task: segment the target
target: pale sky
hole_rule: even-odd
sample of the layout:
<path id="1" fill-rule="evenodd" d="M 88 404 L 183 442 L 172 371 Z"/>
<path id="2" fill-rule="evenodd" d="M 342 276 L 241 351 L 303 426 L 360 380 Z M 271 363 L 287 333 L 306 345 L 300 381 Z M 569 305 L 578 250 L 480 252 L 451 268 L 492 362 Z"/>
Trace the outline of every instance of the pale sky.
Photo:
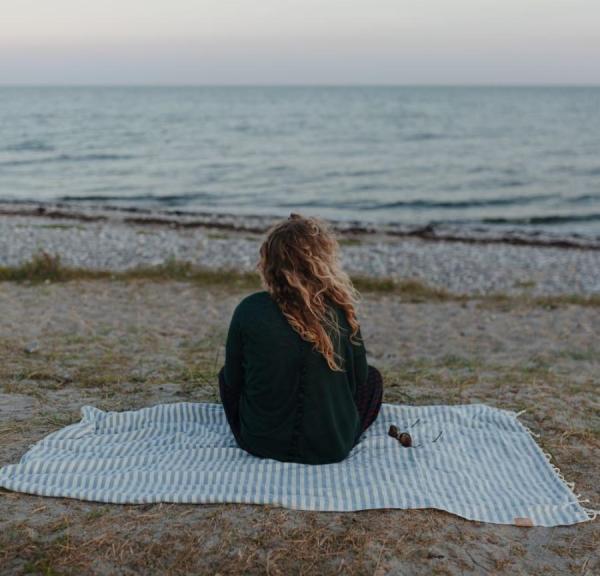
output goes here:
<path id="1" fill-rule="evenodd" d="M 0 84 L 600 84 L 600 0 L 0 0 Z"/>

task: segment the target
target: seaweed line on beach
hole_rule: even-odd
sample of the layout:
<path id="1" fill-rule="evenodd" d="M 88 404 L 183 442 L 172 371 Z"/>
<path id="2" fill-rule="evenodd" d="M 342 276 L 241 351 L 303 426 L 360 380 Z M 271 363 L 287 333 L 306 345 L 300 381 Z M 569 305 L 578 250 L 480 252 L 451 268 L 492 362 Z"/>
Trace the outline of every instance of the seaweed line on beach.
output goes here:
<path id="1" fill-rule="evenodd" d="M 260 234 L 264 233 L 281 216 L 252 214 L 238 215 L 215 212 L 146 209 L 138 207 L 99 205 L 89 204 L 84 206 L 76 204 L 27 202 L 0 203 L 0 216 L 26 216 L 73 220 L 84 222 L 103 222 L 116 217 L 125 223 L 146 226 L 165 226 L 176 229 L 188 229 L 201 228 Z M 384 222 L 377 224 L 355 221 L 332 221 L 333 228 L 341 235 L 366 235 L 381 234 L 403 238 L 414 238 L 434 242 L 455 242 L 480 245 L 499 244 L 585 250 L 600 250 L 600 238 L 575 234 L 561 235 L 513 229 L 496 231 L 489 227 L 456 227 L 430 224 L 417 226 L 399 225 Z"/>
<path id="2" fill-rule="evenodd" d="M 363 284 L 376 284 L 416 282 L 434 291 L 461 295 L 562 296 L 594 296 L 600 294 L 600 251 L 596 250 L 500 244 L 476 244 L 465 242 L 431 242 L 418 238 L 381 234 L 339 233 L 342 265 L 355 278 L 363 278 Z M 0 268 L 20 268 L 41 251 L 60 256 L 62 265 L 71 269 L 121 272 L 139 268 L 152 268 L 170 261 L 189 263 L 193 268 L 218 272 L 233 270 L 242 274 L 255 273 L 262 234 L 229 229 L 181 228 L 152 224 L 143 225 L 128 223 L 118 218 L 85 221 L 57 218 L 0 215 Z M 255 224 L 250 219 L 247 223 L 251 228 Z"/>

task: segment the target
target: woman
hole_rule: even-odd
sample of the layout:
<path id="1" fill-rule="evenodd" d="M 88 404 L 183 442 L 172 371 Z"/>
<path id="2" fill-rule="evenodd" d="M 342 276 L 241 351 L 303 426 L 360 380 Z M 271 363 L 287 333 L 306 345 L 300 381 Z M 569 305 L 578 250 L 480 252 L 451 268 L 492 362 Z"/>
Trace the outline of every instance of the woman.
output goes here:
<path id="1" fill-rule="evenodd" d="M 274 225 L 261 247 L 259 269 L 265 290 L 244 298 L 234 311 L 227 336 L 225 365 L 219 375 L 220 392 L 228 422 L 239 446 L 255 456 L 312 464 L 324 464 L 343 460 L 378 414 L 382 399 L 382 379 L 378 371 L 368 365 L 355 310 L 358 294 L 338 264 L 338 243 L 323 221 L 292 214 L 288 219 Z"/>

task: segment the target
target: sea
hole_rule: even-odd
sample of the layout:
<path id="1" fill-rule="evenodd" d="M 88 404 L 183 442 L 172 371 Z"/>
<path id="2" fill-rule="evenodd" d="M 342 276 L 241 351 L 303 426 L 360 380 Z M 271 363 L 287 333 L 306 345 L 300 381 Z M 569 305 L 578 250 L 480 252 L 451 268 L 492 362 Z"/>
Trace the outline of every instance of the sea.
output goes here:
<path id="1" fill-rule="evenodd" d="M 406 226 L 444 226 L 600 237 L 600 87 L 346 87 L 0 87 L 0 202 L 34 202 L 176 211 L 263 215 L 284 215 L 295 212 L 333 219 Z"/>

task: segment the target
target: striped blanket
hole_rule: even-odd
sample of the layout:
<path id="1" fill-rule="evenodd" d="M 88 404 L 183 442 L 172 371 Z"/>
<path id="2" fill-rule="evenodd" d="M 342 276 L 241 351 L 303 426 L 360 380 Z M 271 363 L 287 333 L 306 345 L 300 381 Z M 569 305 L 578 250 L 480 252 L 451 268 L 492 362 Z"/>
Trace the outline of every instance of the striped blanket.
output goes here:
<path id="1" fill-rule="evenodd" d="M 444 406 L 400 406 L 384 404 L 378 418 L 344 462 L 315 466 L 255 458 L 237 448 L 220 404 L 174 403 L 125 412 L 105 412 L 90 406 L 82 407 L 82 420 L 47 436 L 32 447 L 17 464 L 0 468 L 0 487 L 45 496 L 59 496 L 112 503 L 140 503 L 157 502 L 202 503 L 229 502 L 278 505 L 296 509 L 326 511 L 350 511 L 385 508 L 436 508 L 473 520 L 506 524 L 546 526 L 566 525 L 586 521 L 593 515 L 587 511 L 514 413 L 480 405 Z M 412 434 L 414 446 L 406 449 L 386 433 L 391 423 Z"/>

